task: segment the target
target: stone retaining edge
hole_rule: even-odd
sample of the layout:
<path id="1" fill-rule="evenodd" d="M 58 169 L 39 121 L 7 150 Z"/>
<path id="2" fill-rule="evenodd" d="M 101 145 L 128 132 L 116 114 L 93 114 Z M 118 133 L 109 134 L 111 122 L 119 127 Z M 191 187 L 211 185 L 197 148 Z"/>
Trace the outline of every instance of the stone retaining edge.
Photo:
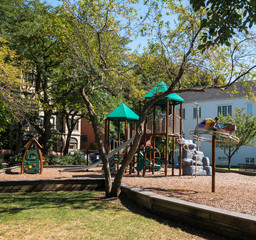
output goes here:
<path id="1" fill-rule="evenodd" d="M 204 230 L 213 232 L 220 235 L 234 239 L 256 239 L 256 217 L 250 215 L 233 212 L 208 206 L 202 205 L 160 195 L 138 188 L 126 184 L 122 184 L 121 189 L 123 194 L 127 199 L 132 200 L 151 212 L 174 221 L 178 221 Z"/>
<path id="2" fill-rule="evenodd" d="M 69 191 L 78 191 L 95 190 L 104 191 L 105 187 L 105 181 L 103 178 L 99 178 L 81 179 L 78 178 L 74 179 L 57 179 L 41 180 L 43 179 L 37 180 L 25 180 L 21 181 L 19 180 L 5 181 L 1 181 L 0 184 L 0 193 L 15 193 L 38 192 L 46 192 Z"/>

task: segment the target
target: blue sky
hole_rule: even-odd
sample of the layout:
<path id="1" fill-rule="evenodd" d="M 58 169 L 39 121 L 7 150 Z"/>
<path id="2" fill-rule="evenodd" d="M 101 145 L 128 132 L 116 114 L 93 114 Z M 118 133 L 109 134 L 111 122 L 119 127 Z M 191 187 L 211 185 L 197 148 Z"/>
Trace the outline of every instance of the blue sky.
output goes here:
<path id="1" fill-rule="evenodd" d="M 43 3 L 44 1 L 49 4 L 53 6 L 56 6 L 60 4 L 61 3 L 57 0 L 42 0 Z"/>

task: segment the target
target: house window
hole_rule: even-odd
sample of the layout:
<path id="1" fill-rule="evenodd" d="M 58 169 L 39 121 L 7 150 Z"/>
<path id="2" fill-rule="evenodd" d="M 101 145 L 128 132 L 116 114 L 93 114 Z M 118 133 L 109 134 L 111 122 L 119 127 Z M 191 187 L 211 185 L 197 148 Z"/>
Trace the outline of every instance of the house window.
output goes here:
<path id="1" fill-rule="evenodd" d="M 87 135 L 82 135 L 81 138 L 81 142 L 83 143 L 87 143 Z"/>
<path id="2" fill-rule="evenodd" d="M 228 161 L 227 157 L 218 157 L 218 165 L 227 165 L 228 163 Z"/>
<path id="3" fill-rule="evenodd" d="M 78 149 L 78 145 L 77 140 L 76 138 L 70 138 L 69 149 Z"/>
<path id="4" fill-rule="evenodd" d="M 75 125 L 73 130 L 78 131 L 79 130 L 78 121 L 77 121 Z M 71 125 L 71 119 L 68 119 L 69 123 L 70 127 Z M 75 121 L 77 120 L 73 120 L 73 124 L 74 122 Z"/>
<path id="5" fill-rule="evenodd" d="M 224 116 L 232 115 L 232 105 L 225 105 L 221 106 L 218 106 L 217 109 L 218 115 L 222 114 Z"/>
<path id="6" fill-rule="evenodd" d="M 42 127 L 43 127 L 44 123 L 44 118 L 45 117 L 41 116 L 39 118 L 39 126 Z"/>
<path id="7" fill-rule="evenodd" d="M 79 129 L 78 123 L 77 121 L 74 127 L 74 130 L 78 131 Z"/>
<path id="8" fill-rule="evenodd" d="M 184 108 L 182 110 L 182 116 L 183 114 L 182 118 L 185 119 L 185 114 L 186 112 Z"/>
<path id="9" fill-rule="evenodd" d="M 193 118 L 196 119 L 197 117 L 197 108 L 193 108 Z M 199 107 L 199 118 L 201 118 L 201 107 Z"/>
<path id="10" fill-rule="evenodd" d="M 253 158 L 245 158 L 247 164 L 248 162 L 248 164 L 251 163 L 249 164 L 254 164 L 255 163 L 255 159 Z"/>
<path id="11" fill-rule="evenodd" d="M 54 121 L 55 123 L 54 119 L 55 121 L 54 117 L 51 117 L 50 120 L 50 124 L 53 129 L 54 127 Z"/>
<path id="12" fill-rule="evenodd" d="M 252 114 L 253 113 L 252 108 L 253 104 L 252 106 L 252 103 L 248 103 L 247 106 L 247 114 Z"/>

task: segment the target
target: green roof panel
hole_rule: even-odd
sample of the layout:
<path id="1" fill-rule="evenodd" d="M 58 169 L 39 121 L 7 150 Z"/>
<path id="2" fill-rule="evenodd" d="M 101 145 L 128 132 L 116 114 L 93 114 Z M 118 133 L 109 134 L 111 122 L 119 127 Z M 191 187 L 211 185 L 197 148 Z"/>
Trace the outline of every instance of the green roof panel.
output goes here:
<path id="1" fill-rule="evenodd" d="M 160 93 L 167 91 L 168 89 L 167 85 L 161 81 L 162 82 L 160 82 L 149 91 L 144 97 L 147 98 L 151 98 L 157 93 L 162 92 Z"/>
<path id="2" fill-rule="evenodd" d="M 156 86 L 151 89 L 144 97 L 147 99 L 151 98 L 157 93 L 162 93 L 168 90 L 168 88 L 166 84 L 162 82 L 159 82 Z M 167 98 L 169 99 L 171 104 L 179 104 L 183 102 L 185 100 L 178 95 L 179 94 L 173 93 L 166 96 L 165 99 Z M 165 104 L 166 101 L 163 99 L 156 104 L 161 105 Z"/>
<path id="3" fill-rule="evenodd" d="M 131 120 L 138 120 L 139 118 L 139 116 L 123 103 L 120 105 L 107 116 L 107 119 L 116 120 L 126 120 L 124 119 Z"/>

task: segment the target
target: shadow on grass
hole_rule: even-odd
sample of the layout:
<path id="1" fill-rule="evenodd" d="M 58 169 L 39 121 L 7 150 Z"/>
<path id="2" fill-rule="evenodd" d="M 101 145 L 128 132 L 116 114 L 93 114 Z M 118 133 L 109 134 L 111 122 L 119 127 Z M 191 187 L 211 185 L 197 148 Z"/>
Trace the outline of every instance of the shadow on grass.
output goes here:
<path id="1" fill-rule="evenodd" d="M 63 209 L 67 208 L 72 209 L 85 209 L 89 211 L 100 210 L 108 209 L 109 207 L 108 202 L 100 201 L 100 199 L 96 197 L 100 192 L 62 192 L 60 193 L 40 193 L 18 194 L 4 194 L 0 195 L 0 214 L 8 213 L 9 214 L 15 214 L 26 210 L 33 209 L 49 209 L 53 208 Z M 112 205 L 113 209 L 118 212 L 122 209 L 116 205 Z"/>
<path id="2" fill-rule="evenodd" d="M 175 222 L 151 213 L 144 208 L 139 206 L 139 205 L 132 201 L 128 200 L 123 196 L 120 196 L 120 200 L 123 205 L 130 211 L 136 214 L 138 214 L 144 216 L 144 217 L 153 219 L 157 221 L 162 224 L 168 225 L 170 227 L 180 229 L 183 231 L 202 238 L 210 240 L 228 240 L 228 238 L 225 238 L 215 234 L 206 232 L 186 225 L 180 222 L 176 221 Z"/>

